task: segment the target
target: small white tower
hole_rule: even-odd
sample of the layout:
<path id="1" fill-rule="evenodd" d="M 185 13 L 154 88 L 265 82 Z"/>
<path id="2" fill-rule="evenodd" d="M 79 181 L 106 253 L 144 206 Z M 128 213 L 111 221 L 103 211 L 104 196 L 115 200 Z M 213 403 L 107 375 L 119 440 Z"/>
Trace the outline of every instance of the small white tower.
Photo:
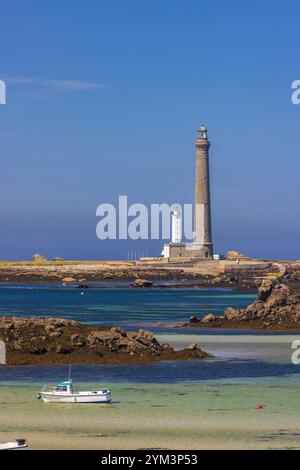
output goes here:
<path id="1" fill-rule="evenodd" d="M 182 239 L 181 219 L 181 215 L 179 210 L 175 209 L 171 214 L 172 219 L 172 231 L 171 242 L 172 244 L 176 244 L 181 243 Z"/>

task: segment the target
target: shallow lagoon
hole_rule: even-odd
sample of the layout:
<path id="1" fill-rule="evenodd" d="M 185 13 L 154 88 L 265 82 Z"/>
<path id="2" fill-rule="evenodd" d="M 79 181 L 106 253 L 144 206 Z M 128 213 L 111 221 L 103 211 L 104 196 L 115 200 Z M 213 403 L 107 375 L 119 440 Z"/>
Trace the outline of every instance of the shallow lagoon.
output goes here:
<path id="1" fill-rule="evenodd" d="M 145 365 L 103 366 L 75 366 L 72 373 L 75 384 L 81 389 L 103 386 L 111 388 L 114 401 L 111 405 L 88 405 L 44 404 L 35 398 L 36 394 L 45 383 L 52 383 L 65 377 L 69 369 L 63 366 L 39 367 L 0 367 L 0 441 L 22 436 L 26 437 L 31 448 L 90 448 L 94 449 L 139 448 L 201 449 L 206 448 L 300 448 L 300 408 L 299 404 L 300 368 L 291 363 L 291 343 L 298 336 L 283 334 L 258 334 L 205 331 L 157 328 L 160 339 L 181 347 L 195 340 L 215 357 L 206 361 L 165 362 Z M 131 291 L 122 298 L 112 290 L 108 295 L 93 293 L 92 298 L 81 300 L 78 292 L 70 291 L 70 296 L 52 296 L 46 288 L 35 297 L 27 294 L 31 289 L 5 289 L 2 303 L 2 288 L 0 292 L 1 310 L 15 314 L 17 310 L 28 314 L 33 307 L 36 315 L 40 304 L 41 313 L 65 316 L 66 309 L 71 314 L 75 304 L 74 319 L 90 319 L 92 307 L 93 317 L 98 323 L 122 324 L 132 328 L 140 324 L 153 324 L 154 319 L 160 321 L 174 321 L 174 314 L 180 320 L 205 309 L 221 312 L 224 303 L 241 306 L 251 302 L 250 295 L 221 290 L 207 291 Z M 260 411 L 255 408 L 261 402 L 265 407 Z M 19 296 L 17 305 L 13 295 Z"/>

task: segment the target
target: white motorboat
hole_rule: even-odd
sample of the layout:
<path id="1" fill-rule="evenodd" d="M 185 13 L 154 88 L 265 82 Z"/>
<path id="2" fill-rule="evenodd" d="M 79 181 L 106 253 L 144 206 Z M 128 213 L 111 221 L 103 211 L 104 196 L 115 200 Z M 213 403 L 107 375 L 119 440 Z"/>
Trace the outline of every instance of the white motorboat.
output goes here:
<path id="1" fill-rule="evenodd" d="M 22 438 L 19 438 L 14 441 L 5 443 L 0 443 L 0 451 L 3 450 L 17 450 L 26 448 L 27 446 L 26 440 Z"/>
<path id="2" fill-rule="evenodd" d="M 47 391 L 45 385 L 42 391 L 37 394 L 37 398 L 41 399 L 45 402 L 50 403 L 107 403 L 111 402 L 111 394 L 110 390 L 104 389 L 105 390 L 86 391 L 82 391 L 76 392 L 73 388 L 73 383 L 69 373 L 68 380 L 60 382 L 54 387 Z"/>

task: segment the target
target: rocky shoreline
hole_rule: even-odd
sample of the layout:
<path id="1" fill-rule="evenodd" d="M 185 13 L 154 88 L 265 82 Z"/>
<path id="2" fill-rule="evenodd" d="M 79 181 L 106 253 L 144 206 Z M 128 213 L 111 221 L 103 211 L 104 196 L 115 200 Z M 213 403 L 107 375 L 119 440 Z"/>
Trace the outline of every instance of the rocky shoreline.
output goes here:
<path id="1" fill-rule="evenodd" d="M 229 307 L 225 308 L 224 315 L 220 315 L 208 314 L 201 318 L 191 317 L 189 322 L 180 326 L 185 327 L 241 329 L 279 331 L 300 331 L 300 294 L 287 285 L 274 280 L 263 280 L 259 288 L 255 302 L 244 309 L 236 309 Z"/>
<path id="2" fill-rule="evenodd" d="M 192 264 L 173 265 L 161 262 L 152 263 L 116 261 L 112 262 L 92 261 L 66 261 L 57 259 L 57 261 L 48 261 L 40 258 L 31 262 L 0 262 L 0 284 L 6 283 L 21 284 L 51 284 L 56 283 L 69 288 L 133 288 L 137 289 L 142 288 L 204 288 L 208 287 L 227 288 L 240 291 L 255 290 L 263 279 L 279 279 L 283 282 L 300 288 L 300 262 L 257 261 L 259 260 L 242 259 L 238 262 L 230 260 L 224 261 L 205 261 Z M 114 282 L 119 284 L 114 286 Z"/>
<path id="3" fill-rule="evenodd" d="M 84 325 L 72 320 L 57 318 L 47 318 L 33 317 L 29 318 L 15 317 L 0 317 L 0 339 L 5 342 L 7 353 L 7 365 L 93 364 L 116 364 L 143 363 L 166 360 L 180 360 L 203 359 L 211 356 L 199 348 L 196 343 L 192 343 L 182 350 L 177 351 L 167 344 L 160 344 L 151 332 L 142 329 L 137 332 L 127 332 L 120 327 L 108 328 Z"/>
<path id="4" fill-rule="evenodd" d="M 162 288 L 176 287 L 178 281 L 178 287 L 185 287 L 185 282 L 187 287 L 204 287 L 209 286 L 214 287 L 225 286 L 229 286 L 234 288 L 239 287 L 246 289 L 253 288 L 253 284 L 240 279 L 236 276 L 224 274 L 218 276 L 207 274 L 200 274 L 197 270 L 176 268 L 172 269 L 164 268 L 142 267 L 118 268 L 108 269 L 88 267 L 65 267 L 59 268 L 51 266 L 47 267 L 31 266 L 16 266 L 8 267 L 0 265 L 0 284 L 49 284 L 56 283 L 63 284 L 71 288 L 82 286 L 86 288 L 93 288 L 93 284 L 110 283 L 120 283 L 119 288 L 154 288 L 158 286 Z M 172 286 L 164 283 L 172 282 Z"/>

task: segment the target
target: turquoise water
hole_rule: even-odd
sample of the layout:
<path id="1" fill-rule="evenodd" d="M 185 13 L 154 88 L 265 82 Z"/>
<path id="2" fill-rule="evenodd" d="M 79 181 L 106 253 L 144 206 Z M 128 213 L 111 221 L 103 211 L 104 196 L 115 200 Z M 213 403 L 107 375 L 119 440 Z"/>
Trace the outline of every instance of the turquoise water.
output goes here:
<path id="1" fill-rule="evenodd" d="M 300 367 L 291 363 L 291 345 L 296 335 L 214 330 L 183 329 L 162 327 L 157 323 L 185 321 L 192 315 L 202 316 L 209 312 L 221 314 L 226 306 L 243 307 L 254 301 L 254 293 L 239 293 L 224 289 L 154 289 L 148 290 L 100 289 L 83 291 L 59 286 L 10 286 L 0 287 L 0 314 L 27 316 L 35 315 L 71 318 L 86 324 L 122 325 L 128 329 L 135 329 L 141 326 L 154 330 L 160 340 L 181 348 L 192 341 L 197 341 L 202 348 L 212 354 L 213 358 L 203 361 L 176 361 L 139 365 L 74 366 L 71 374 L 77 389 L 111 388 L 114 402 L 110 405 L 45 405 L 34 397 L 45 383 L 51 384 L 66 377 L 68 366 L 44 366 L 0 367 L 0 441 L 7 441 L 21 435 L 27 438 L 31 449 L 109 449 L 166 448 L 173 449 L 248 448 L 261 449 L 300 448 L 300 408 L 298 399 L 300 386 Z M 263 411 L 256 410 L 257 403 L 263 403 Z"/>
<path id="2" fill-rule="evenodd" d="M 214 353 L 215 357 L 207 361 L 164 362 L 139 366 L 73 366 L 72 375 L 76 389 L 111 388 L 113 399 L 112 405 L 92 405 L 44 404 L 34 396 L 46 384 L 52 384 L 66 376 L 68 368 L 63 366 L 23 367 L 0 367 L 0 441 L 6 441 L 20 435 L 25 436 L 31 449 L 136 449 L 140 448 L 199 449 L 300 449 L 299 366 L 293 366 L 290 362 L 291 342 L 294 336 L 248 335 L 242 337 L 237 336 L 192 335 L 205 349 Z M 173 335 L 160 338 L 171 340 L 175 346 L 186 342 L 185 334 Z M 257 404 L 262 404 L 263 410 L 257 410 Z"/>
<path id="3" fill-rule="evenodd" d="M 277 379 L 271 378 L 262 381 L 257 379 L 229 380 L 214 380 L 202 383 L 150 384 L 115 383 L 109 384 L 115 401 L 110 405 L 92 405 L 44 404 L 35 398 L 36 391 L 40 389 L 38 384 L 16 385 L 9 383 L 0 385 L 0 443 L 21 435 L 27 439 L 30 449 L 178 449 L 299 449 L 300 445 L 299 418 L 299 382 L 289 377 L 281 377 L 279 384 Z M 256 407 L 258 403 L 263 403 L 263 409 L 259 412 Z M 84 388 L 85 384 L 78 383 L 79 387 Z M 99 385 L 98 379 L 92 384 Z"/>
<path id="4" fill-rule="evenodd" d="M 201 316 L 211 312 L 222 314 L 226 306 L 244 307 L 253 301 L 255 294 L 247 292 L 234 292 L 228 289 L 153 289 L 149 290 L 111 289 L 93 289 L 82 291 L 74 288 L 51 285 L 45 286 L 17 286 L 11 285 L 0 287 L 0 314 L 27 316 L 34 315 L 71 318 L 84 323 L 108 325 L 122 325 L 131 330 L 142 326 L 153 330 L 161 340 L 172 344 L 177 348 L 183 348 L 192 341 L 197 341 L 201 347 L 212 354 L 214 358 L 207 361 L 201 361 L 158 363 L 146 365 L 98 366 L 78 366 L 74 372 L 76 380 L 91 381 L 94 376 L 101 376 L 106 383 L 129 381 L 136 383 L 174 383 L 190 381 L 194 382 L 213 379 L 218 380 L 227 379 L 277 377 L 285 375 L 297 375 L 300 371 L 291 362 L 291 344 L 293 337 L 287 335 L 256 333 L 251 335 L 247 332 L 214 330 L 210 329 L 200 331 L 195 328 L 182 329 L 160 326 L 158 322 L 186 322 L 191 315 Z M 53 380 L 64 375 L 64 368 L 60 366 L 49 367 L 19 367 L 2 369 L 0 375 L 0 381 L 32 382 Z"/>
<path id="5" fill-rule="evenodd" d="M 128 326 L 137 324 L 163 322 L 180 322 L 187 321 L 191 315 L 202 316 L 208 313 L 222 314 L 226 306 L 239 307 L 244 307 L 253 301 L 255 293 L 239 293 L 226 289 L 153 289 L 149 290 L 111 289 L 94 289 L 82 291 L 74 288 L 64 288 L 53 286 L 44 287 L 28 286 L 0 286 L 0 315 L 33 316 L 49 316 L 62 317 L 76 320 L 80 322 L 89 324 L 116 325 Z"/>

